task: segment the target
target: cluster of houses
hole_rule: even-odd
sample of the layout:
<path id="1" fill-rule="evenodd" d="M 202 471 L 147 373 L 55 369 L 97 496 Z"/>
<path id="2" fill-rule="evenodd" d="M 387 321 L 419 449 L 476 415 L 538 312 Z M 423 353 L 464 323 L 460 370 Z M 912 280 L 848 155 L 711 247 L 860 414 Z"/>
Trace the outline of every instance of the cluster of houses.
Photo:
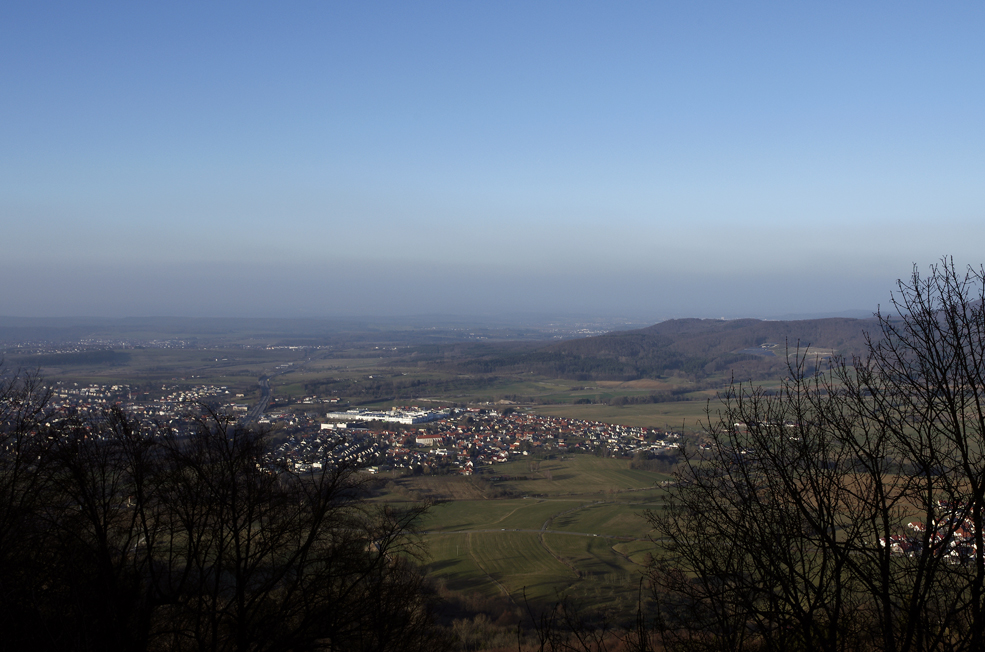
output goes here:
<path id="1" fill-rule="evenodd" d="M 889 547 L 892 553 L 909 556 L 918 556 L 926 543 L 935 553 L 943 556 L 953 563 L 964 563 L 974 558 L 976 554 L 975 536 L 976 528 L 971 516 L 971 507 L 968 503 L 937 500 L 936 505 L 937 515 L 930 520 L 929 526 L 920 521 L 911 521 L 906 526 L 913 534 L 899 534 L 880 538 L 879 542 L 882 547 Z"/>
<path id="2" fill-rule="evenodd" d="M 170 428 L 172 432 L 183 434 L 193 431 L 198 425 L 197 417 L 201 406 L 207 405 L 221 412 L 234 413 L 247 407 L 230 401 L 244 398 L 244 394 L 231 394 L 228 387 L 209 385 L 185 386 L 174 385 L 146 386 L 140 387 L 129 384 L 93 384 L 83 385 L 59 381 L 51 387 L 51 398 L 48 404 L 51 419 L 70 417 L 83 420 L 89 418 L 98 419 L 111 406 L 119 407 L 151 431 L 160 431 L 159 426 Z M 158 398 L 151 398 L 152 391 Z"/>
<path id="3" fill-rule="evenodd" d="M 271 453 L 271 461 L 300 473 L 316 472 L 324 468 L 325 463 L 366 467 L 379 460 L 383 452 L 379 442 L 367 437 L 353 438 L 346 438 L 333 433 L 320 433 L 312 437 L 293 435 L 275 446 Z"/>
<path id="4" fill-rule="evenodd" d="M 301 403 L 293 409 L 270 410 L 259 420 L 272 434 L 271 464 L 301 472 L 314 471 L 327 462 L 359 465 L 371 472 L 402 470 L 415 472 L 472 474 L 480 467 L 498 464 L 532 454 L 558 454 L 585 452 L 621 457 L 672 450 L 679 445 L 679 435 L 650 428 L 632 427 L 507 410 L 468 408 L 424 409 L 412 406 L 382 411 L 323 412 L 306 410 L 309 403 Z M 222 413 L 237 415 L 247 410 L 243 394 L 231 393 L 228 387 L 211 385 L 182 386 L 174 385 L 140 386 L 55 383 L 51 405 L 54 415 L 96 416 L 109 406 L 118 406 L 157 433 L 162 425 L 179 434 L 191 433 L 198 425 L 199 407 L 206 405 Z"/>
<path id="5" fill-rule="evenodd" d="M 228 388 L 224 386 L 202 385 L 187 387 L 175 385 L 161 385 L 159 389 L 160 394 L 158 398 L 151 400 L 148 388 L 140 388 L 127 384 L 102 385 L 98 384 L 80 385 L 76 383 L 67 383 L 60 381 L 53 386 L 51 405 L 55 407 L 76 406 L 98 402 L 110 404 L 125 405 L 131 410 L 143 407 L 155 410 L 163 415 L 178 409 L 187 409 L 188 403 L 227 403 L 230 396 Z M 244 394 L 235 394 L 236 398 L 243 398 Z"/>
<path id="6" fill-rule="evenodd" d="M 375 421 L 376 427 L 357 422 L 329 422 L 321 425 L 321 429 L 344 433 L 352 441 L 372 440 L 380 444 L 379 455 L 370 467 L 371 471 L 397 469 L 421 470 L 469 475 L 478 467 L 506 462 L 533 453 L 599 452 L 611 456 L 631 457 L 642 452 L 654 452 L 676 449 L 679 445 L 678 434 L 660 432 L 651 428 L 633 427 L 518 412 L 503 414 L 495 410 L 472 408 L 435 411 L 431 415 L 442 415 L 441 421 L 430 420 L 418 428 L 393 428 L 394 419 Z M 417 408 L 405 408 L 391 412 L 395 414 L 414 414 Z M 337 417 L 348 413 L 333 413 Z"/>

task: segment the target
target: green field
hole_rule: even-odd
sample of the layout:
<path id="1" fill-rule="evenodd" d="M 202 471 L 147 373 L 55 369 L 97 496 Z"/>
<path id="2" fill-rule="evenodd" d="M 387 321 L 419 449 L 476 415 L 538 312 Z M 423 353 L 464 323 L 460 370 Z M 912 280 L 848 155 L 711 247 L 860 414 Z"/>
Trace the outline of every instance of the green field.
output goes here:
<path id="1" fill-rule="evenodd" d="M 533 601 L 552 601 L 560 594 L 568 594 L 593 602 L 601 596 L 631 603 L 635 599 L 645 553 L 632 549 L 629 556 L 619 548 L 629 544 L 602 536 L 514 531 L 508 528 L 504 531 L 464 532 L 426 535 L 425 540 L 430 556 L 429 571 L 434 579 L 442 581 L 453 591 L 476 592 L 487 596 L 506 595 L 517 604 L 525 597 Z M 649 542 L 640 541 L 636 545 L 653 548 Z"/>
<path id="2" fill-rule="evenodd" d="M 607 536 L 641 538 L 647 530 L 641 527 L 645 510 L 657 507 L 663 503 L 654 501 L 640 504 L 620 504 L 600 503 L 587 506 L 580 510 L 555 518 L 549 529 L 565 531 L 602 534 Z"/>
<path id="3" fill-rule="evenodd" d="M 677 431 L 698 431 L 707 420 L 706 411 L 710 406 L 713 412 L 718 408 L 718 401 L 713 392 L 708 392 L 704 400 L 698 400 L 619 406 L 600 404 L 539 405 L 532 408 L 535 413 L 545 415 L 634 426 L 664 428 Z"/>
<path id="4" fill-rule="evenodd" d="M 518 604 L 524 595 L 533 602 L 551 601 L 564 593 L 588 605 L 634 605 L 644 563 L 655 547 L 647 538 L 649 530 L 643 514 L 648 509 L 661 509 L 664 492 L 654 485 L 669 476 L 630 469 L 628 461 L 580 455 L 541 461 L 538 472 L 530 472 L 530 463 L 521 461 L 496 466 L 497 474 L 527 474 L 527 479 L 501 481 L 495 484 L 529 492 L 526 498 L 451 500 L 433 506 L 421 526 L 430 561 L 428 568 L 432 576 L 454 591 L 476 592 L 486 596 L 505 595 Z M 421 477 L 408 482 L 429 482 Z M 451 478 L 464 482 L 467 478 Z"/>
<path id="5" fill-rule="evenodd" d="M 490 498 L 548 498 L 592 502 L 601 500 L 617 502 L 636 502 L 659 501 L 662 494 L 659 484 L 672 478 L 668 475 L 630 468 L 630 461 L 622 458 L 603 458 L 588 454 L 567 454 L 561 457 L 546 460 L 522 457 L 517 460 L 482 468 L 480 473 L 472 477 L 453 475 L 412 476 L 396 472 L 383 472 L 377 477 L 386 484 L 376 499 L 383 501 L 439 502 L 448 501 L 484 501 L 488 505 Z M 448 505 L 440 504 L 434 509 L 445 509 Z M 509 501 L 497 500 L 504 504 Z"/>
<path id="6" fill-rule="evenodd" d="M 600 494 L 612 494 L 653 488 L 660 481 L 669 479 L 669 476 L 631 469 L 627 459 L 602 458 L 584 454 L 572 454 L 560 458 L 541 461 L 537 470 L 531 470 L 531 462 L 522 460 L 513 461 L 495 466 L 496 475 L 519 478 L 515 480 L 504 480 L 502 484 L 512 490 L 529 495 L 556 496 L 579 495 L 596 497 Z"/>
<path id="7" fill-rule="evenodd" d="M 659 484 L 671 476 L 630 468 L 629 460 L 566 453 L 544 459 L 531 456 L 481 469 L 477 475 L 402 476 L 398 473 L 381 473 L 378 501 L 434 503 L 421 525 L 430 575 L 452 590 L 492 597 L 506 595 L 518 605 L 525 596 L 535 602 L 551 601 L 565 593 L 587 604 L 632 607 L 637 596 L 640 572 L 655 544 L 648 541 L 644 510 L 661 508 L 664 493 Z M 623 424 L 678 428 L 697 423 L 705 411 L 706 400 L 628 405 L 574 404 L 579 399 L 602 401 L 617 396 L 644 396 L 651 392 L 679 389 L 683 380 L 659 380 L 616 383 L 501 377 L 481 381 L 409 365 L 401 367 L 387 359 L 358 352 L 308 352 L 279 349 L 134 349 L 118 364 L 96 364 L 43 368 L 46 377 L 71 382 L 109 384 L 130 383 L 160 390 L 162 386 L 223 385 L 253 401 L 259 376 L 270 374 L 273 395 L 297 397 L 310 394 L 309 388 L 329 380 L 354 390 L 382 379 L 395 383 L 421 382 L 421 398 L 439 403 L 499 404 L 504 396 L 524 397 L 535 402 L 515 407 L 538 413 Z M 380 404 L 407 404 L 407 400 L 398 399 Z M 714 393 L 693 393 L 697 400 Z M 428 394 L 439 385 L 444 393 Z"/>
<path id="8" fill-rule="evenodd" d="M 461 531 L 491 529 L 511 529 L 540 530 L 547 521 L 560 512 L 584 505 L 583 501 L 514 499 L 510 500 L 459 500 L 433 506 L 423 527 L 429 531 Z"/>

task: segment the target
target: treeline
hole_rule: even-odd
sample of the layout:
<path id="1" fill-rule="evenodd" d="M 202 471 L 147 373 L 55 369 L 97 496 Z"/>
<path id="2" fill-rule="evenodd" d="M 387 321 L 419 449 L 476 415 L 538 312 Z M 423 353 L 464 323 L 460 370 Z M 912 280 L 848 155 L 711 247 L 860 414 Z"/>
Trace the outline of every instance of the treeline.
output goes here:
<path id="1" fill-rule="evenodd" d="M 613 397 L 605 401 L 606 404 L 615 406 L 632 405 L 654 404 L 666 402 L 674 402 L 692 400 L 688 397 L 683 395 L 684 391 L 678 391 L 672 392 L 669 391 L 665 392 L 656 392 L 640 396 L 619 396 Z"/>
<path id="2" fill-rule="evenodd" d="M 237 428 L 219 415 L 205 411 L 193 436 L 179 439 L 167 427 L 144 429 L 118 410 L 83 419 L 48 413 L 46 391 L 36 378 L 22 376 L 0 386 L 0 623 L 6 650 L 260 650 L 445 650 L 449 638 L 432 620 L 431 594 L 413 561 L 418 552 L 411 533 L 422 509 L 398 510 L 367 501 L 355 468 L 325 462 L 322 471 L 302 476 L 272 462 L 266 439 L 256 432 Z"/>
<path id="3" fill-rule="evenodd" d="M 663 453 L 639 453 L 634 456 L 630 466 L 633 469 L 668 474 L 672 473 L 680 460 L 679 456 L 675 453 Z"/>
<path id="4" fill-rule="evenodd" d="M 834 349 L 846 352 L 864 352 L 866 344 L 864 334 L 867 330 L 878 331 L 879 327 L 875 320 L 865 319 L 831 318 L 825 319 L 773 321 L 749 319 L 732 320 L 688 319 L 669 320 L 634 332 L 652 337 L 666 338 L 672 341 L 675 349 L 690 356 L 716 356 L 724 352 L 757 347 L 766 343 L 778 344 L 776 351 L 781 354 L 787 344 L 792 349 L 809 346 Z"/>
<path id="5" fill-rule="evenodd" d="M 509 351 L 497 354 L 462 361 L 457 366 L 466 373 L 510 373 L 515 374 L 532 373 L 543 376 L 581 380 L 624 380 L 641 377 L 645 371 L 640 364 L 616 359 L 607 359 L 599 357 L 589 357 L 561 352 L 543 351 L 529 353 Z"/>
<path id="6" fill-rule="evenodd" d="M 702 359 L 690 359 L 678 353 L 657 349 L 608 357 L 604 354 L 588 355 L 566 349 L 558 350 L 549 348 L 534 351 L 518 350 L 496 350 L 477 357 L 464 359 L 455 363 L 455 368 L 465 373 L 480 374 L 533 374 L 550 377 L 578 380 L 616 380 L 623 381 L 663 375 L 675 372 L 692 375 L 702 374 L 709 361 Z"/>

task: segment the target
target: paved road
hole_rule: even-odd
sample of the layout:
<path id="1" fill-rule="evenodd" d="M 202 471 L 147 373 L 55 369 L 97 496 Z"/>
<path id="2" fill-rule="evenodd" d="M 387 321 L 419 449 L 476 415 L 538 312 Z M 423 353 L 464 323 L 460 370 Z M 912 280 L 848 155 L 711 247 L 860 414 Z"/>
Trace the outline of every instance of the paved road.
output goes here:
<path id="1" fill-rule="evenodd" d="M 246 414 L 239 422 L 239 425 L 246 426 L 257 422 L 263 414 L 270 402 L 270 391 L 269 376 L 265 375 L 260 377 L 258 384 L 261 389 L 261 395 L 259 400 Z"/>
<path id="2" fill-rule="evenodd" d="M 238 423 L 241 425 L 246 426 L 257 422 L 263 414 L 270 402 L 271 394 L 270 379 L 277 375 L 281 375 L 302 369 L 305 363 L 311 360 L 310 358 L 303 363 L 295 367 L 277 372 L 261 376 L 258 380 L 258 384 L 261 390 L 261 395 L 258 403 L 251 407 L 247 413 Z"/>

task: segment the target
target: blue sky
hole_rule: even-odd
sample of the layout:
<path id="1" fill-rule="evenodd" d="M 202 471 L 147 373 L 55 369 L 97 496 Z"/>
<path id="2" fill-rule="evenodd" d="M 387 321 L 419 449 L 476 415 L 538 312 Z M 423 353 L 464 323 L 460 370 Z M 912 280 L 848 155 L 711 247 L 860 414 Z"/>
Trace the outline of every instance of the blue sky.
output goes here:
<path id="1" fill-rule="evenodd" d="M 0 262 L 0 315 L 312 316 L 440 313 L 474 315 L 515 312 L 576 313 L 656 319 L 678 316 L 761 316 L 868 309 L 887 304 L 894 280 L 949 254 L 960 265 L 985 263 L 985 7 L 979 3 L 536 3 L 45 3 L 6 2 L 0 8 L 0 207 L 4 252 Z"/>

